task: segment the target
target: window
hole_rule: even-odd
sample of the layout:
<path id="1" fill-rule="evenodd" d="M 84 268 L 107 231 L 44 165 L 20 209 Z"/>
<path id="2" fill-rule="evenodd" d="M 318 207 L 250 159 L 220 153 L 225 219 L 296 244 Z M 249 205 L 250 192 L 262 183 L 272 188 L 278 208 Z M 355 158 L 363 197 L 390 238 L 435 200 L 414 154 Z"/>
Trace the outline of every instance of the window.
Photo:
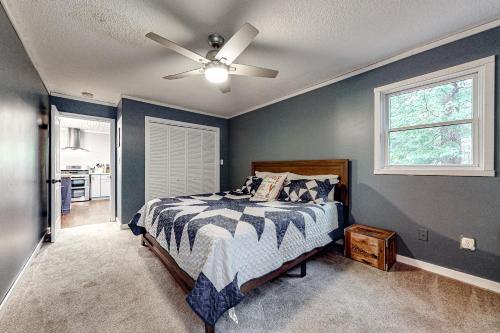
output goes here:
<path id="1" fill-rule="evenodd" d="M 375 174 L 445 175 L 466 176 L 494 176 L 494 56 L 486 58 L 374 89 L 375 107 Z"/>

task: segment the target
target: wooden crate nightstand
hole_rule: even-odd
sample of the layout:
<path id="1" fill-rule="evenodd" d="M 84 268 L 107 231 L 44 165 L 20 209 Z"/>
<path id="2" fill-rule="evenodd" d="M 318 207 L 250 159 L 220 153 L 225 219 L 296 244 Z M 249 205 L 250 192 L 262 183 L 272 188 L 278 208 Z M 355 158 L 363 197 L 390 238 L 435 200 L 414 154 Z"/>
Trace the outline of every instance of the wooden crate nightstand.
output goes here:
<path id="1" fill-rule="evenodd" d="M 396 233 L 391 231 L 358 224 L 354 224 L 344 229 L 345 241 L 345 256 L 357 261 L 362 262 L 385 271 L 389 270 L 396 260 L 396 253 L 397 249 L 396 240 Z"/>

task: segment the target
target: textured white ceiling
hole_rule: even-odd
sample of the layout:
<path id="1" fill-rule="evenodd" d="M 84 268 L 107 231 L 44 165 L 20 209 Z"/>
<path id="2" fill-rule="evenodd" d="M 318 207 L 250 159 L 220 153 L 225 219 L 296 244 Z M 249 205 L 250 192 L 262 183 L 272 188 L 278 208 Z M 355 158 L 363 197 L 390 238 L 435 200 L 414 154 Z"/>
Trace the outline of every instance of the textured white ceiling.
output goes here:
<path id="1" fill-rule="evenodd" d="M 116 103 L 122 94 L 225 116 L 230 116 L 282 97 L 349 71 L 476 25 L 491 21 L 500 16 L 500 1 L 496 0 L 299 0 L 211 0 L 163 0 L 37 0 L 2 0 L 38 70 L 51 91 L 80 97 L 82 91 L 93 92 L 96 100 Z M 249 22 L 261 31 L 254 42 L 236 61 L 241 63 L 278 69 L 280 73 L 276 79 L 241 77 L 231 77 L 232 92 L 223 95 L 201 77 L 192 77 L 174 81 L 163 80 L 162 76 L 197 68 L 196 63 L 156 44 L 143 36 L 151 30 L 203 55 L 209 49 L 206 38 L 211 32 L 219 32 L 228 39 L 244 22 Z"/>

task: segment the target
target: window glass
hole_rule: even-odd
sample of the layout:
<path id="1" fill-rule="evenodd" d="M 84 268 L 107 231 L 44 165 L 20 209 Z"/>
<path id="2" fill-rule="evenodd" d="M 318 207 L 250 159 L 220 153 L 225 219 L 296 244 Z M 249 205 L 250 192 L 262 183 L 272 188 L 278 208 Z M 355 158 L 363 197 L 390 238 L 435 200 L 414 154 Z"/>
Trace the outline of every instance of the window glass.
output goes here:
<path id="1" fill-rule="evenodd" d="M 472 123 L 465 123 L 467 124 L 451 125 L 434 127 L 399 131 L 389 132 L 389 154 L 388 159 L 389 165 L 469 165 L 473 163 L 472 150 Z"/>
<path id="2" fill-rule="evenodd" d="M 470 77 L 454 81 L 395 94 L 388 95 L 389 125 L 390 129 L 412 126 L 460 120 L 467 119 L 471 119 L 473 115 L 473 79 Z M 427 134 L 433 131 L 426 131 Z"/>

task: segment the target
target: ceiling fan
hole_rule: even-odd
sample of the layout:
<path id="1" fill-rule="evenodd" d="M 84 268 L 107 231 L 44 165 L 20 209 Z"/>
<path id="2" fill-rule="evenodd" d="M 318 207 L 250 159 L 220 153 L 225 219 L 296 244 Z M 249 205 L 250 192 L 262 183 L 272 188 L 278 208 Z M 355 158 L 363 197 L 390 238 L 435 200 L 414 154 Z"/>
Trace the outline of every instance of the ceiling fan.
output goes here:
<path id="1" fill-rule="evenodd" d="M 247 47 L 253 40 L 259 32 L 255 27 L 248 23 L 246 23 L 225 43 L 224 37 L 216 33 L 208 35 L 209 44 L 213 49 L 207 52 L 205 57 L 199 55 L 153 32 L 146 33 L 146 37 L 174 51 L 199 63 L 202 67 L 188 71 L 163 77 L 164 79 L 173 80 L 198 75 L 204 75 L 208 81 L 217 85 L 222 93 L 226 93 L 230 92 L 229 75 L 251 76 L 256 77 L 274 78 L 279 74 L 277 70 L 241 64 L 234 63 L 234 61 Z"/>

